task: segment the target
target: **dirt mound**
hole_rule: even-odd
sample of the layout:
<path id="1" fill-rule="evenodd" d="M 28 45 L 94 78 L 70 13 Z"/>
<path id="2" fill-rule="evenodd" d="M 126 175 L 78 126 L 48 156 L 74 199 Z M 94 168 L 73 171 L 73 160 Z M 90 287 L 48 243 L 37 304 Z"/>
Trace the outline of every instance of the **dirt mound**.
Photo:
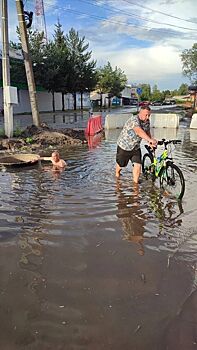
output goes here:
<path id="1" fill-rule="evenodd" d="M 46 130 L 48 130 L 49 132 L 50 128 L 44 123 L 42 123 L 40 127 L 38 127 L 34 125 L 29 126 L 21 133 L 20 137 L 24 138 L 31 137 L 34 135 L 41 133 Z"/>
<path id="2" fill-rule="evenodd" d="M 32 136 L 32 143 L 38 143 L 41 145 L 50 146 L 48 145 L 58 146 L 62 146 L 68 144 L 72 145 L 77 144 L 81 144 L 82 142 L 83 141 L 75 137 L 75 139 L 58 131 L 54 131 L 48 130 L 50 131 L 45 130 L 47 131 L 43 131 Z"/>
<path id="3" fill-rule="evenodd" d="M 82 144 L 87 143 L 84 132 L 83 130 L 63 129 L 58 129 L 60 130 L 49 128 L 46 123 L 42 123 L 40 127 L 33 125 L 29 126 L 21 133 L 20 137 L 10 138 L 12 139 L 4 138 L 0 142 L 0 150 L 19 151 L 29 151 L 29 152 L 48 147 L 54 146 L 58 148 L 67 145 L 78 145 Z"/>
<path id="4" fill-rule="evenodd" d="M 66 144 L 77 144 L 86 142 L 86 140 L 85 135 L 83 130 L 63 129 L 55 129 L 49 128 L 44 122 L 40 127 L 34 126 L 36 125 L 29 126 L 23 131 L 20 137 L 25 138 L 32 138 L 32 140 L 38 143 L 45 144 L 45 145 L 50 144 L 55 145 L 55 144 L 59 145 Z"/>

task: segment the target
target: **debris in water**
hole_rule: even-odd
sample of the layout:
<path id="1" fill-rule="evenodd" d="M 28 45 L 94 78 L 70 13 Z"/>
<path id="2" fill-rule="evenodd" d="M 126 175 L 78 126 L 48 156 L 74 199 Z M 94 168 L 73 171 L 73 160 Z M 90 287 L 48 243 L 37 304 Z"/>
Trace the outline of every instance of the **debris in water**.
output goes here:
<path id="1" fill-rule="evenodd" d="M 135 333 L 136 333 L 141 329 L 141 325 L 138 325 L 134 332 Z"/>
<path id="2" fill-rule="evenodd" d="M 96 246 L 97 247 L 99 247 L 102 243 L 103 245 L 104 241 L 99 242 Z"/>
<path id="3" fill-rule="evenodd" d="M 142 281 L 145 283 L 146 283 L 146 278 L 144 273 L 142 273 L 141 276 Z"/>

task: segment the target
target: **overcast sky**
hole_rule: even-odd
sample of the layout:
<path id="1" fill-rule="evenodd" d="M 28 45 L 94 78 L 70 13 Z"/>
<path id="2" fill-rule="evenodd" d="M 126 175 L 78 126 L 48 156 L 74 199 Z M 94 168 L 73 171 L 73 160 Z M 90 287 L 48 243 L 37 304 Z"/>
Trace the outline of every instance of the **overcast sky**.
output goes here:
<path id="1" fill-rule="evenodd" d="M 157 84 L 160 90 L 177 88 L 184 82 L 190 83 L 182 76 L 182 67 L 180 55 L 184 49 L 190 48 L 197 40 L 197 0 L 103 0 L 43 0 L 44 4 L 48 39 L 53 36 L 54 26 L 58 19 L 62 25 L 66 34 L 72 26 L 82 36 L 84 36 L 89 43 L 89 47 L 92 51 L 92 57 L 97 60 L 97 65 L 102 66 L 109 61 L 113 67 L 117 66 L 123 70 L 127 76 L 129 84 L 149 83 L 152 85 Z M 15 0 L 8 0 L 9 12 L 9 33 L 10 39 L 16 40 L 16 35 L 15 31 L 17 22 Z M 25 10 L 35 12 L 35 0 L 24 0 Z M 37 21 L 34 20 L 34 26 Z"/>

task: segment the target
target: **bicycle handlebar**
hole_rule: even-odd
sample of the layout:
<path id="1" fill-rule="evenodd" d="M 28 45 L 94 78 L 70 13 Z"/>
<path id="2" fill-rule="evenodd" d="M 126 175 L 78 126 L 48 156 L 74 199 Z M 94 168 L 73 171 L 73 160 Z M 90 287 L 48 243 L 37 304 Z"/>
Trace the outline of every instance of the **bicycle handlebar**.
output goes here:
<path id="1" fill-rule="evenodd" d="M 157 144 L 159 145 L 163 145 L 163 143 L 166 147 L 168 144 L 180 144 L 181 142 L 181 140 L 169 140 L 161 139 L 163 140 L 159 140 Z"/>
<path id="2" fill-rule="evenodd" d="M 165 147 L 166 148 L 168 144 L 180 144 L 181 142 L 181 140 L 169 140 L 161 139 L 163 140 L 159 140 L 157 143 L 157 145 L 164 145 Z M 145 145 L 145 148 L 150 152 L 154 152 L 156 150 L 157 146 L 153 147 L 151 147 L 147 145 Z"/>

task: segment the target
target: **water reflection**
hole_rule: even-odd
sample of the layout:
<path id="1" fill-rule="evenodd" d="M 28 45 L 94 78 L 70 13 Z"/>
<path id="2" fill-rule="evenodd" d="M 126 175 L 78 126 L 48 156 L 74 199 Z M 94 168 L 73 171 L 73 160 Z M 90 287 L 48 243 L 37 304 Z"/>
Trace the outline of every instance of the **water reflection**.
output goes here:
<path id="1" fill-rule="evenodd" d="M 149 194 L 149 202 L 148 204 L 150 209 L 151 209 L 159 223 L 159 234 L 160 236 L 164 230 L 164 235 L 167 228 L 172 229 L 176 227 L 181 226 L 182 222 L 182 220 L 181 216 L 184 212 L 182 202 L 172 198 L 163 196 L 158 189 L 153 189 Z"/>
<path id="2" fill-rule="evenodd" d="M 145 251 L 144 247 L 146 246 L 151 249 L 155 249 L 155 241 L 153 246 L 150 240 L 148 244 L 143 241 L 149 238 L 159 238 L 159 249 L 166 249 L 170 251 L 174 247 L 179 245 L 179 235 L 175 233 L 175 228 L 181 227 L 182 223 L 183 208 L 182 203 L 174 199 L 162 197 L 160 190 L 153 187 L 149 188 L 143 195 L 143 188 L 137 185 L 131 188 L 132 189 L 128 192 L 125 181 L 123 186 L 122 181 L 118 180 L 116 189 L 118 204 L 117 203 L 118 211 L 117 216 L 121 222 L 123 233 L 123 239 L 137 244 L 138 246 L 137 251 L 139 255 L 144 255 Z"/>
<path id="3" fill-rule="evenodd" d="M 98 133 L 100 134 L 97 134 L 93 136 L 87 136 L 88 145 L 89 149 L 92 149 L 98 147 L 101 143 L 102 137 L 102 133 Z"/>
<path id="4" fill-rule="evenodd" d="M 87 145 L 62 149 L 61 155 L 68 161 L 68 169 L 54 177 L 50 167 L 49 171 L 42 171 L 39 167 L 0 171 L 0 225 L 1 273 L 0 288 L 1 296 L 0 303 L 1 315 L 0 348 L 27 350 L 62 348 L 69 349 L 111 349 L 118 350 L 122 348 L 147 350 L 147 346 L 151 349 L 162 349 L 163 340 L 171 324 L 178 324 L 177 316 L 182 306 L 183 314 L 188 316 L 188 301 L 191 307 L 188 319 L 184 321 L 189 330 L 194 325 L 195 301 L 191 292 L 196 290 L 197 276 L 196 190 L 197 186 L 194 166 L 196 165 L 196 144 L 190 140 L 190 130 L 180 129 L 177 136 L 183 138 L 183 144 L 174 150 L 175 159 L 180 163 L 186 178 L 186 192 L 181 207 L 177 201 L 161 195 L 160 190 L 152 183 L 144 180 L 137 188 L 133 187 L 130 171 L 125 171 L 124 175 L 117 184 L 114 175 L 116 144 L 116 136 L 110 132 L 109 142 L 101 139 L 95 148 L 88 149 Z M 188 334 L 190 343 L 194 339 Z M 94 141 L 89 145 L 94 147 Z"/>
<path id="5" fill-rule="evenodd" d="M 137 253 L 140 255 L 144 255 L 144 249 L 143 242 L 144 238 L 143 236 L 146 223 L 147 217 L 143 210 L 142 211 L 139 195 L 139 185 L 134 185 L 131 194 L 125 194 L 122 185 L 121 181 L 117 180 L 117 191 L 116 189 L 118 205 L 117 203 L 118 211 L 117 216 L 121 222 L 123 231 L 123 239 L 133 243 L 137 243 Z"/>
<path id="6" fill-rule="evenodd" d="M 168 140 L 173 139 L 177 139 L 177 129 L 175 128 L 152 128 L 151 130 L 151 134 L 154 135 L 152 136 L 158 140 L 162 140 L 160 139 L 164 138 Z"/>

